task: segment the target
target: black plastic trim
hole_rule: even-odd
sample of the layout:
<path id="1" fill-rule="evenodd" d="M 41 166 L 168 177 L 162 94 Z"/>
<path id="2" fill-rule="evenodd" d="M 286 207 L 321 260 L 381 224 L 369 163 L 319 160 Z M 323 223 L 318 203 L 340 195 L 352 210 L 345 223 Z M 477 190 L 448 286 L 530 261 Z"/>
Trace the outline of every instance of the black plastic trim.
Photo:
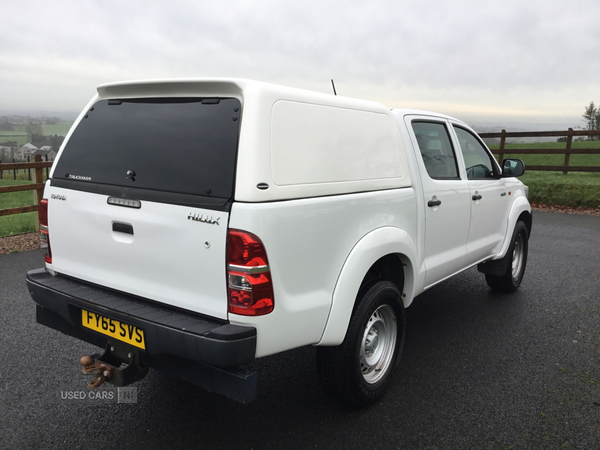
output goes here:
<path id="1" fill-rule="evenodd" d="M 141 328 L 144 332 L 146 351 L 140 350 L 140 362 L 151 367 L 164 365 L 160 362 L 167 356 L 187 360 L 214 367 L 225 368 L 246 364 L 254 359 L 256 348 L 256 328 L 233 325 L 222 320 L 201 316 L 191 313 L 172 309 L 122 293 L 112 291 L 59 275 L 53 276 L 43 268 L 29 271 L 27 275 L 27 285 L 32 298 L 38 305 L 38 322 L 62 332 L 99 346 L 103 347 L 111 338 L 84 327 L 81 323 L 81 310 L 84 309 Z"/>
<path id="2" fill-rule="evenodd" d="M 116 232 L 119 232 L 127 234 L 134 235 L 133 225 L 129 224 L 120 222 L 113 222 L 112 226 L 112 230 Z"/>
<path id="3" fill-rule="evenodd" d="M 226 212 L 231 211 L 231 201 L 228 199 L 187 194 L 152 190 L 129 187 L 118 186 L 82 181 L 53 178 L 51 180 L 51 186 L 68 189 L 129 199 L 169 204 L 202 208 Z"/>

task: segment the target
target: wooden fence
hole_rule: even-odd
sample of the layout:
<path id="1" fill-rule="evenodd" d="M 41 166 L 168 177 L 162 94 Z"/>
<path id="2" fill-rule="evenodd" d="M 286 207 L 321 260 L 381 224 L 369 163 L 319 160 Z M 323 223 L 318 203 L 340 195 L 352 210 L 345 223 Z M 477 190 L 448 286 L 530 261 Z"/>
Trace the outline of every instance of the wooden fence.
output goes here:
<path id="1" fill-rule="evenodd" d="M 506 132 L 505 130 L 495 133 L 479 133 L 480 138 L 500 138 L 500 147 L 491 151 L 499 155 L 498 160 L 501 164 L 505 154 L 565 154 L 564 165 L 560 166 L 530 165 L 525 166 L 527 170 L 536 171 L 562 171 L 564 175 L 570 172 L 600 172 L 600 166 L 570 166 L 570 155 L 575 154 L 600 154 L 600 148 L 572 148 L 573 137 L 578 136 L 600 136 L 600 130 L 580 130 L 574 131 L 571 127 L 566 131 L 517 132 Z M 520 137 L 566 137 L 566 144 L 564 149 L 549 149 L 513 148 L 509 149 L 505 148 L 506 138 L 518 138 Z"/>
<path id="2" fill-rule="evenodd" d="M 16 167 L 15 164 L 17 164 L 14 157 L 12 163 L 4 163 L 4 165 L 0 159 L 0 180 L 6 179 L 6 175 L 5 171 L 12 172 L 13 174 L 13 180 L 17 180 L 17 174 L 19 170 L 28 171 L 28 180 L 32 181 L 31 168 L 24 168 Z M 48 165 L 50 166 L 45 167 L 46 177 L 47 179 L 49 174 L 49 169 L 52 164 Z M 48 161 L 48 155 L 45 155 L 42 159 L 42 161 Z M 11 169 L 7 169 L 8 164 L 11 164 L 12 168 Z M 30 156 L 27 157 L 27 162 L 33 162 L 30 160 Z M 36 161 L 34 158 L 34 162 Z"/>
<path id="3" fill-rule="evenodd" d="M 0 216 L 16 214 L 37 211 L 39 202 L 43 197 L 44 182 L 43 181 L 43 170 L 52 166 L 53 161 L 42 161 L 41 155 L 35 155 L 35 162 L 0 164 L 0 174 L 3 171 L 13 171 L 16 179 L 16 171 L 23 169 L 36 169 L 32 172 L 33 178 L 33 183 L 29 184 L 0 187 L 0 195 L 4 193 L 23 191 L 33 191 L 33 205 L 21 207 L 4 209 L 0 209 Z M 36 215 L 36 229 L 39 229 L 39 222 Z"/>

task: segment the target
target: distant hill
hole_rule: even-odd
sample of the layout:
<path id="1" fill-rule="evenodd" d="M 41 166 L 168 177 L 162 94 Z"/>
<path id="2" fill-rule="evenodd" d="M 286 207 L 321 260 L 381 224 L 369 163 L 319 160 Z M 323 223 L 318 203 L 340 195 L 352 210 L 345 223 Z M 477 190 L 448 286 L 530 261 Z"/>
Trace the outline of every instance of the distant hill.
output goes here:
<path id="1" fill-rule="evenodd" d="M 549 124 L 531 124 L 526 128 L 523 126 L 528 124 L 520 124 L 520 126 L 486 126 L 476 125 L 472 128 L 478 133 L 492 133 L 501 132 L 503 128 L 508 132 L 520 132 L 543 131 L 565 131 L 569 128 L 575 129 L 580 125 L 566 125 L 554 123 Z M 507 138 L 506 143 L 516 144 L 521 143 L 548 142 L 555 142 L 557 138 L 555 137 L 527 137 L 525 138 Z M 500 138 L 485 138 L 484 141 L 487 145 L 498 145 L 500 142 Z"/>
<path id="2" fill-rule="evenodd" d="M 57 117 L 65 121 L 72 122 L 77 118 L 81 111 L 73 112 L 75 111 L 54 111 L 32 110 L 20 110 L 0 109 L 0 116 L 19 116 L 42 117 Z"/>

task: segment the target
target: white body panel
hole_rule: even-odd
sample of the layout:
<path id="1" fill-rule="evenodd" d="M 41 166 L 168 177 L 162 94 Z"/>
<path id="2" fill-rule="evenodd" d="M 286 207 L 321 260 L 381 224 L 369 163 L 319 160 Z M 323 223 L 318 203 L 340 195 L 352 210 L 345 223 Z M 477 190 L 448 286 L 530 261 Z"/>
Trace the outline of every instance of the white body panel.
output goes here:
<path id="1" fill-rule="evenodd" d="M 409 172 L 402 169 L 390 170 L 388 163 L 392 160 L 403 166 L 405 159 L 403 146 L 393 117 L 388 109 L 376 103 L 258 83 L 253 83 L 245 90 L 242 102 L 244 106 L 238 156 L 235 200 L 246 202 L 258 202 L 313 197 L 411 186 Z M 356 127 L 357 116 L 367 117 L 378 125 L 373 129 L 364 126 Z M 368 169 L 361 168 L 361 175 L 351 172 L 357 168 L 356 158 L 362 164 L 367 163 Z M 328 117 L 326 124 L 320 124 L 307 114 Z M 256 189 L 259 183 L 266 183 L 270 187 L 265 190 Z M 290 145 L 299 150 L 301 155 L 291 154 Z M 295 143 L 291 143 L 290 135 L 301 138 Z M 376 159 L 369 159 L 371 155 L 377 155 Z"/>
<path id="2" fill-rule="evenodd" d="M 386 113 L 362 111 L 344 108 L 287 101 L 278 101 L 273 105 L 271 123 L 271 147 L 272 179 L 277 186 L 287 186 L 322 183 L 335 183 L 366 182 L 409 179 L 405 164 L 398 149 L 399 141 L 395 125 Z"/>
<path id="3" fill-rule="evenodd" d="M 359 241 L 374 230 L 392 227 L 402 233 L 413 234 L 416 228 L 416 213 L 412 189 L 401 189 L 279 202 L 255 204 L 245 203 L 234 203 L 230 218 L 230 228 L 246 230 L 261 237 L 267 251 L 274 286 L 275 306 L 273 313 L 259 317 L 249 317 L 230 314 L 229 318 L 232 323 L 257 327 L 257 356 L 262 356 L 304 345 L 319 343 L 329 317 L 336 314 L 331 313 L 333 296 L 343 267 Z M 385 251 L 400 248 L 391 242 L 387 247 L 383 246 L 378 250 Z M 343 300 L 353 304 L 356 291 L 351 297 Z M 353 280 L 358 284 L 362 278 Z"/>
<path id="4" fill-rule="evenodd" d="M 141 209 L 129 208 L 107 204 L 107 196 L 47 186 L 44 195 L 49 200 L 48 216 L 53 259 L 50 267 L 53 271 L 113 289 L 181 308 L 223 319 L 227 319 L 227 296 L 225 278 L 225 247 L 228 213 L 143 201 Z M 190 214 L 220 216 L 221 225 L 209 224 L 187 219 Z M 113 222 L 127 223 L 133 227 L 133 235 L 113 231 Z M 53 198 L 53 194 L 64 199 Z"/>
<path id="5" fill-rule="evenodd" d="M 512 200 L 508 194 L 505 178 L 491 181 L 469 180 L 470 196 L 481 196 L 482 200 L 471 201 L 471 214 L 469 230 L 467 241 L 467 251 L 473 261 L 478 261 L 498 252 L 507 232 L 507 217 L 509 202 Z"/>

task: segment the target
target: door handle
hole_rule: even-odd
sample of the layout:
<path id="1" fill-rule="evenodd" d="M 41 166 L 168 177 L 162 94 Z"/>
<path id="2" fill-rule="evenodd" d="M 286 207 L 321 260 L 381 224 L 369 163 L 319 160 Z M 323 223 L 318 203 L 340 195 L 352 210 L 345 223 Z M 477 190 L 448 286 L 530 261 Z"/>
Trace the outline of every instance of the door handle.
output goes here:
<path id="1" fill-rule="evenodd" d="M 112 230 L 115 232 L 119 232 L 127 234 L 134 235 L 133 227 L 131 224 L 119 222 L 113 222 L 112 226 Z"/>
<path id="2" fill-rule="evenodd" d="M 479 195 L 473 195 L 472 198 L 473 201 L 477 201 L 482 199 L 482 196 L 478 194 Z"/>
<path id="3" fill-rule="evenodd" d="M 429 206 L 427 207 L 433 207 L 441 205 L 441 200 L 429 200 L 427 205 Z"/>

